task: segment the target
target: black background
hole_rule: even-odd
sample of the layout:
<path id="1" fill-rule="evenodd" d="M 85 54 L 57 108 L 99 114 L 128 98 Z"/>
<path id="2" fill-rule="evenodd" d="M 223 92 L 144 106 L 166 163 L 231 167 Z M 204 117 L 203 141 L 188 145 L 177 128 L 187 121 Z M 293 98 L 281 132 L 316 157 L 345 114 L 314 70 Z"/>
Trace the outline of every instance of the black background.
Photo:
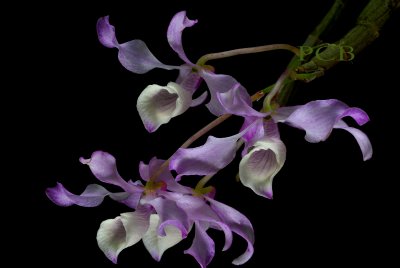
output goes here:
<path id="1" fill-rule="evenodd" d="M 29 144 L 35 147 L 27 152 L 31 160 L 29 209 L 31 213 L 29 234 L 33 234 L 20 250 L 33 253 L 30 262 L 44 266 L 89 265 L 93 267 L 113 267 L 96 245 L 96 233 L 101 221 L 118 216 L 129 209 L 108 199 L 98 208 L 58 207 L 47 199 L 43 191 L 61 181 L 72 193 L 80 193 L 89 183 L 97 183 L 88 168 L 77 161 L 80 156 L 89 157 L 94 150 L 104 150 L 116 156 L 120 174 L 127 179 L 138 179 L 138 161 L 148 162 L 153 156 L 166 159 L 193 133 L 213 119 L 204 106 L 192 108 L 152 134 L 146 132 L 136 111 L 136 98 L 148 84 L 164 85 L 176 78 L 177 72 L 157 69 L 143 75 L 132 74 L 121 66 L 117 58 L 117 50 L 105 48 L 98 42 L 95 27 L 98 17 L 109 15 L 120 43 L 135 39 L 143 39 L 156 57 L 165 63 L 178 65 L 182 62 L 167 44 L 166 31 L 172 15 L 186 9 L 188 18 L 200 20 L 197 25 L 184 31 L 183 40 L 186 53 L 193 62 L 206 53 L 273 43 L 286 43 L 299 46 L 328 10 L 332 1 L 309 1 L 254 1 L 234 2 L 199 1 L 187 3 L 176 1 L 133 1 L 86 5 L 53 3 L 44 5 L 33 4 L 31 26 L 22 33 L 30 39 L 33 52 L 32 87 L 23 99 L 27 101 L 26 128 Z M 350 134 L 336 129 L 327 141 L 317 144 L 307 144 L 302 131 L 281 125 L 281 137 L 288 149 L 286 165 L 274 179 L 274 201 L 261 198 L 235 181 L 239 157 L 210 182 L 217 187 L 217 199 L 239 210 L 252 221 L 256 237 L 254 257 L 242 267 L 286 267 L 290 265 L 321 267 L 335 264 L 360 266 L 365 264 L 389 262 L 395 250 L 387 245 L 394 239 L 391 229 L 394 225 L 396 190 L 391 184 L 397 178 L 396 157 L 391 156 L 398 144 L 392 125 L 397 124 L 396 99 L 392 96 L 398 89 L 399 42 L 395 39 L 398 16 L 392 18 L 382 30 L 380 38 L 350 62 L 338 64 L 323 77 L 308 84 L 299 84 L 289 103 L 295 105 L 318 99 L 337 98 L 352 106 L 360 107 L 369 114 L 371 121 L 361 128 L 370 137 L 374 150 L 373 158 L 364 163 L 357 144 Z M 274 82 L 284 69 L 292 55 L 284 50 L 253 55 L 235 57 L 211 62 L 218 72 L 232 75 L 252 93 Z M 182 252 L 192 244 L 190 238 L 165 252 L 160 264 L 153 260 L 140 242 L 120 254 L 118 267 L 171 267 L 178 264 L 184 267 L 199 267 L 194 259 Z M 245 243 L 237 236 L 230 251 L 222 252 L 223 234 L 210 231 L 216 242 L 216 256 L 208 267 L 231 267 L 231 261 L 245 249 Z M 341 20 L 324 41 L 333 42 L 355 25 L 356 16 L 367 1 L 352 1 Z M 241 118 L 233 118 L 212 131 L 212 135 L 221 137 L 236 134 L 241 124 Z M 182 183 L 194 185 L 190 177 Z M 13 262 L 23 262 L 23 257 Z"/>

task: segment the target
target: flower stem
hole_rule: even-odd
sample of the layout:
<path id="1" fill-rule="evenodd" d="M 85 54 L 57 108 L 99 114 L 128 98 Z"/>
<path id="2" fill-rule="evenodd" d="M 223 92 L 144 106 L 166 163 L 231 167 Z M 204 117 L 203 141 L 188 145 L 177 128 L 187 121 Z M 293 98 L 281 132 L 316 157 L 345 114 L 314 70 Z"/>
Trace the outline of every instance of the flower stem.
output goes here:
<path id="1" fill-rule="evenodd" d="M 204 66 L 207 61 L 215 59 L 219 59 L 224 58 L 245 54 L 249 54 L 263 52 L 275 50 L 288 50 L 299 56 L 300 52 L 298 48 L 287 44 L 270 44 L 272 45 L 268 45 L 253 47 L 236 49 L 222 52 L 214 53 L 207 54 L 203 56 L 197 61 L 197 65 Z"/>
<path id="2" fill-rule="evenodd" d="M 358 17 L 356 25 L 345 35 L 339 40 L 335 42 L 336 46 L 332 45 L 327 47 L 323 52 L 318 55 L 316 55 L 309 61 L 297 67 L 296 72 L 300 74 L 309 73 L 314 73 L 328 70 L 343 60 L 340 60 L 340 56 L 341 50 L 339 49 L 339 45 L 344 45 L 349 48 L 351 48 L 352 58 L 357 55 L 371 43 L 379 37 L 379 31 L 385 23 L 400 5 L 400 0 L 370 0 Z M 322 59 L 328 59 L 328 57 L 337 60 L 331 60 L 327 61 Z"/>
<path id="3" fill-rule="evenodd" d="M 349 0 L 336 0 L 332 6 L 318 25 L 314 29 L 309 35 L 303 44 L 303 46 L 308 46 L 312 47 L 321 42 L 321 36 L 328 31 L 337 20 L 340 16 L 344 8 L 348 1 Z M 278 101 L 280 105 L 285 105 L 294 87 L 295 80 L 291 80 L 287 80 L 280 93 L 278 97 L 279 99 Z M 287 67 L 291 71 L 297 68 L 301 64 L 300 59 L 301 58 L 294 56 Z"/>
<path id="4" fill-rule="evenodd" d="M 192 136 L 184 143 L 182 144 L 180 148 L 185 148 L 189 147 L 192 143 L 205 134 L 212 129 L 220 124 L 231 116 L 231 114 L 226 114 L 224 115 L 223 115 L 214 120 L 204 127 L 197 132 Z"/>

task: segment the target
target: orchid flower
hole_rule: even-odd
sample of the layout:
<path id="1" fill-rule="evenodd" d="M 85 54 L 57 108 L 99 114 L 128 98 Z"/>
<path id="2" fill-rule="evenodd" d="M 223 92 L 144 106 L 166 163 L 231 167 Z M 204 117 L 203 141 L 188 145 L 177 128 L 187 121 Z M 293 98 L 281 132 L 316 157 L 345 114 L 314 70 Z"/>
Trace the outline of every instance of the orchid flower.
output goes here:
<path id="1" fill-rule="evenodd" d="M 106 195 L 123 203 L 136 211 L 124 213 L 113 219 L 109 219 L 102 222 L 97 233 L 97 243 L 108 259 L 116 263 L 119 254 L 122 250 L 135 244 L 141 240 L 148 251 L 155 260 L 160 261 L 163 254 L 167 249 L 175 245 L 185 238 L 194 225 L 195 227 L 195 235 L 192 245 L 185 253 L 192 255 L 202 267 L 206 267 L 211 261 L 215 252 L 215 245 L 212 239 L 207 235 L 207 230 L 211 228 L 224 231 L 225 237 L 225 245 L 223 250 L 228 250 L 232 243 L 232 232 L 239 234 L 248 242 L 248 248 L 244 253 L 233 261 L 234 264 L 243 264 L 253 255 L 254 233 L 251 223 L 244 215 L 232 208 L 213 199 L 215 191 L 201 192 L 177 183 L 168 170 L 163 170 L 157 180 L 149 180 L 165 161 L 153 157 L 148 165 L 141 162 L 139 166 L 139 172 L 142 179 L 147 183 L 143 186 L 140 181 L 132 182 L 123 180 L 117 171 L 115 157 L 105 152 L 97 151 L 92 154 L 90 159 L 79 159 L 83 164 L 87 164 L 96 178 L 103 182 L 119 186 L 125 191 L 118 193 L 111 193 L 101 186 L 96 184 L 90 184 L 81 195 L 76 195 L 69 192 L 59 182 L 56 187 L 46 189 L 47 196 L 57 205 L 68 206 L 75 204 L 80 206 L 91 207 L 100 205 Z"/>
<path id="2" fill-rule="evenodd" d="M 365 161 L 371 158 L 373 153 L 372 146 L 368 137 L 363 132 L 358 129 L 349 126 L 341 119 L 348 116 L 354 119 L 357 124 L 361 126 L 368 122 L 369 118 L 366 112 L 359 108 L 355 107 L 350 107 L 341 101 L 334 99 L 329 99 L 327 100 L 320 100 L 312 101 L 304 105 L 283 107 L 277 109 L 275 113 L 272 113 L 272 117 L 275 122 L 281 122 L 306 131 L 305 139 L 309 142 L 314 143 L 327 140 L 333 129 L 342 129 L 348 131 L 356 140 L 361 150 L 363 156 L 363 160 Z"/>
<path id="3" fill-rule="evenodd" d="M 234 159 L 238 140 L 242 138 L 246 143 L 242 153 L 242 159 L 239 165 L 239 176 L 242 183 L 253 190 L 257 194 L 272 199 L 272 182 L 274 177 L 283 166 L 286 156 L 286 149 L 284 143 L 280 140 L 277 123 L 281 122 L 306 131 L 305 139 L 310 142 L 317 142 L 326 140 L 333 129 L 344 129 L 354 136 L 361 150 L 364 161 L 370 159 L 372 155 L 372 147 L 368 137 L 360 130 L 349 126 L 341 119 L 350 115 L 360 126 L 369 121 L 368 115 L 362 110 L 358 108 L 352 108 L 337 99 L 313 101 L 301 106 L 291 106 L 278 108 L 270 114 L 270 119 L 247 117 L 240 133 L 226 138 L 209 137 L 205 144 L 196 148 L 180 149 L 173 155 L 170 164 L 170 169 L 176 170 L 179 178 L 185 175 L 212 175 L 227 165 Z"/>
<path id="4" fill-rule="evenodd" d="M 130 71 L 139 74 L 143 74 L 155 68 L 160 68 L 168 70 L 179 69 L 179 75 L 175 83 L 170 83 L 166 86 L 151 85 L 146 88 L 139 97 L 137 103 L 137 108 L 146 129 L 150 132 L 156 131 L 161 125 L 166 123 L 172 118 L 185 112 L 189 107 L 198 105 L 205 101 L 207 95 L 206 91 L 196 99 L 192 101 L 192 96 L 199 86 L 201 81 L 204 80 L 208 86 L 211 97 L 210 102 L 206 105 L 210 112 L 217 116 L 224 114 L 233 114 L 241 116 L 252 116 L 261 117 L 265 115 L 256 111 L 251 108 L 251 99 L 246 89 L 231 76 L 222 74 L 216 74 L 211 71 L 211 67 L 198 65 L 191 62 L 185 54 L 182 44 L 182 33 L 185 28 L 190 27 L 197 23 L 197 20 L 191 20 L 187 18 L 186 11 L 181 11 L 174 16 L 171 21 L 167 31 L 167 38 L 170 46 L 185 63 L 179 66 L 167 65 L 159 61 L 150 51 L 143 41 L 137 39 L 120 44 L 117 40 L 114 27 L 109 22 L 109 16 L 100 18 L 97 23 L 97 31 L 100 42 L 105 46 L 111 48 L 116 48 L 119 50 L 118 55 L 119 60 L 124 67 Z"/>
<path id="5" fill-rule="evenodd" d="M 96 178 L 103 182 L 119 186 L 125 191 L 121 193 L 111 193 L 101 186 L 96 184 L 90 184 L 81 195 L 75 195 L 66 190 L 59 182 L 56 187 L 46 189 L 46 194 L 55 204 L 63 206 L 77 205 L 88 207 L 99 206 L 106 195 L 127 205 L 136 211 L 124 213 L 114 219 L 103 221 L 97 233 L 97 241 L 100 248 L 111 261 L 116 263 L 118 255 L 122 250 L 142 240 L 146 248 L 155 260 L 160 260 L 165 251 L 186 237 L 191 227 L 189 220 L 183 210 L 176 206 L 174 202 L 160 197 L 158 193 L 168 186 L 173 189 L 178 186 L 180 191 L 186 190 L 183 186 L 179 187 L 170 174 L 166 173 L 161 174 L 163 179 L 144 185 L 139 181 L 134 183 L 123 180 L 117 171 L 115 157 L 105 152 L 97 151 L 92 154 L 91 159 L 79 159 L 82 163 L 87 164 Z M 146 182 L 149 178 L 149 169 L 141 162 L 140 167 L 140 174 Z M 154 158 L 150 161 L 152 166 L 158 166 L 160 161 Z"/>

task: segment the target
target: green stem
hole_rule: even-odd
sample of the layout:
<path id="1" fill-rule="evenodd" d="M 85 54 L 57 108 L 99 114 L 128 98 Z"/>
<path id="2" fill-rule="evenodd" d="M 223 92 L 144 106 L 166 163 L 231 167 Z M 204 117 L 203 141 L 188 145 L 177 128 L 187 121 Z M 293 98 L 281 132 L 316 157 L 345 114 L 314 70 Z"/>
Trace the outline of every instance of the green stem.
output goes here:
<path id="1" fill-rule="evenodd" d="M 330 9 L 321 21 L 314 29 L 309 35 L 305 41 L 304 40 L 303 46 L 308 46 L 312 47 L 321 42 L 320 37 L 322 35 L 328 30 L 332 27 L 332 25 L 336 22 L 345 6 L 345 5 L 348 0 L 336 0 Z M 278 97 L 278 101 L 281 105 L 285 105 L 294 87 L 295 81 L 289 78 L 287 82 L 283 87 Z M 287 69 L 291 71 L 297 68 L 300 64 L 299 57 L 293 57 L 288 66 L 287 65 Z"/>
<path id="2" fill-rule="evenodd" d="M 379 37 L 379 31 L 392 14 L 400 5 L 400 0 L 370 0 L 357 19 L 357 24 L 345 35 L 339 40 L 334 43 L 337 45 L 344 45 L 352 48 L 352 52 L 356 57 L 362 50 Z M 325 71 L 331 68 L 340 62 L 340 51 L 339 46 L 328 46 L 325 50 L 318 55 L 314 56 L 311 60 L 303 64 L 297 68 L 295 76 L 301 81 L 301 77 L 305 75 L 309 76 L 314 74 L 315 78 L 323 75 Z M 336 59 L 327 61 L 323 59 Z"/>
<path id="3" fill-rule="evenodd" d="M 243 48 L 237 49 L 221 52 L 207 54 L 203 56 L 197 61 L 197 65 L 204 66 L 207 61 L 215 59 L 218 59 L 230 57 L 238 55 L 249 54 L 269 51 L 276 50 L 288 50 L 299 56 L 299 49 L 296 47 L 286 44 L 270 44 L 272 45 L 267 45 L 247 48 Z"/>

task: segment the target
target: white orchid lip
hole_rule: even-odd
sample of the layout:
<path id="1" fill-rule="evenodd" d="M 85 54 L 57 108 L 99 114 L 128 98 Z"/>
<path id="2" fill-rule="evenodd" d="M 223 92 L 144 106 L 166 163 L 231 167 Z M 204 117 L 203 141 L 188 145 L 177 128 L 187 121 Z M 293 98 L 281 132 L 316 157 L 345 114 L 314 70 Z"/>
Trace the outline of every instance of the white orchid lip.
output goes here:
<path id="1" fill-rule="evenodd" d="M 192 101 L 191 97 L 191 93 L 187 91 L 178 84 L 170 81 L 166 86 L 162 86 L 154 84 L 146 87 L 140 95 L 137 101 L 137 109 L 145 127 L 149 132 L 153 132 L 159 128 L 163 124 L 169 122 L 172 118 L 185 112 L 190 106 Z"/>
<path id="2" fill-rule="evenodd" d="M 274 177 L 280 170 L 283 166 L 286 158 L 286 148 L 284 144 L 280 139 L 272 138 L 268 138 L 256 142 L 252 150 L 243 157 L 239 165 L 239 176 L 243 185 L 252 189 L 257 194 L 272 199 L 272 182 Z"/>

